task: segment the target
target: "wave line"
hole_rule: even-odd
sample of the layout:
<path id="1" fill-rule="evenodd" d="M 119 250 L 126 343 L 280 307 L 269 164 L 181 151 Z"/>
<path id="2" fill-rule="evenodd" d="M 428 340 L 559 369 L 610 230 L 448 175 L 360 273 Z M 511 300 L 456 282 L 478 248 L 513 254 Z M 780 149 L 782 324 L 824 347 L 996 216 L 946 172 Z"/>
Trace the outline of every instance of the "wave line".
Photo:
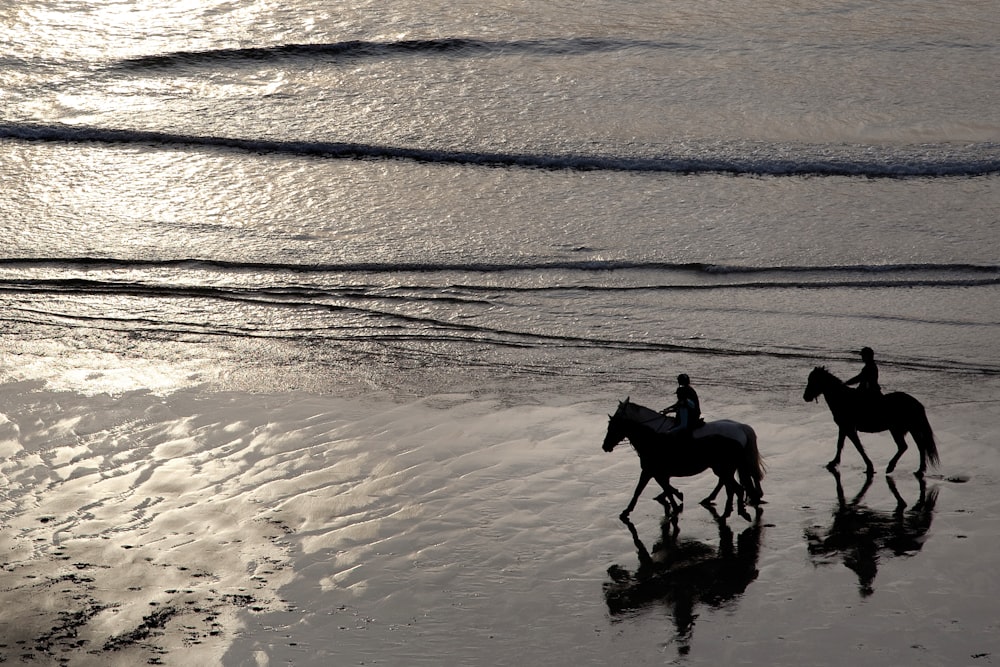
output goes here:
<path id="1" fill-rule="evenodd" d="M 81 270 L 135 268 L 187 268 L 192 270 L 253 271 L 267 271 L 301 273 L 425 273 L 452 272 L 493 274 L 547 271 L 611 272 L 624 271 L 657 271 L 691 273 L 715 276 L 765 274 L 843 274 L 847 273 L 876 274 L 923 273 L 928 274 L 951 273 L 985 274 L 1000 277 L 1000 264 L 954 263 L 928 263 L 742 266 L 701 262 L 663 262 L 659 261 L 610 259 L 560 260 L 529 263 L 506 262 L 391 262 L 302 263 L 237 261 L 201 258 L 154 259 L 91 256 L 71 257 L 0 257 L 0 268 L 76 268 Z"/>
<path id="2" fill-rule="evenodd" d="M 618 51 L 633 48 L 660 49 L 688 49 L 696 47 L 685 43 L 642 40 L 598 38 L 560 38 L 525 40 L 493 41 L 470 38 L 449 38 L 409 39 L 390 41 L 350 40 L 328 43 L 295 43 L 256 47 L 221 48 L 196 51 L 178 51 L 134 57 L 121 60 L 111 67 L 120 69 L 165 68 L 180 64 L 196 64 L 238 60 L 264 60 L 323 56 L 347 59 L 382 58 L 395 55 L 430 54 L 453 56 L 489 56 L 513 53 L 527 53 L 541 55 L 568 55 L 577 53 Z"/>
<path id="3" fill-rule="evenodd" d="M 150 145 L 170 148 L 187 147 L 235 150 L 251 153 L 280 154 L 302 157 L 360 160 L 390 160 L 500 168 L 533 168 L 547 170 L 641 172 L 688 174 L 720 174 L 758 176 L 833 176 L 879 178 L 969 177 L 1000 174 L 1000 157 L 991 150 L 984 156 L 869 156 L 853 155 L 827 156 L 805 153 L 794 158 L 776 150 L 771 157 L 759 152 L 751 155 L 724 155 L 700 157 L 687 155 L 664 155 L 656 157 L 613 155 L 510 153 L 486 151 L 430 149 L 362 143 L 276 140 L 173 133 L 153 130 L 133 130 L 79 126 L 6 123 L 0 125 L 0 139 L 70 144 L 91 143 L 114 145 Z"/>

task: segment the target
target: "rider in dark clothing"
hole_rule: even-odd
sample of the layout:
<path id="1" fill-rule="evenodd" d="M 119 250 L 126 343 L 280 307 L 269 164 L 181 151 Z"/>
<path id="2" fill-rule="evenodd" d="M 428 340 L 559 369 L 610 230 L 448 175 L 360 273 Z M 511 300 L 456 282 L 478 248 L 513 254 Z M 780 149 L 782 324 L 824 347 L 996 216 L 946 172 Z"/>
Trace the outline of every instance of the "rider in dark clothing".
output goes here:
<path id="1" fill-rule="evenodd" d="M 701 417 L 700 401 L 697 392 L 690 385 L 690 378 L 685 374 L 680 374 L 677 379 L 678 387 L 676 391 L 677 401 L 672 405 L 662 411 L 663 415 L 672 412 L 677 413 L 677 424 L 668 431 L 668 435 L 676 435 L 686 437 L 690 437 L 694 429 L 703 424 Z"/>
<path id="2" fill-rule="evenodd" d="M 878 380 L 878 369 L 875 363 L 873 349 L 866 347 L 859 351 L 865 364 L 859 374 L 844 383 L 848 385 L 858 384 L 858 412 L 867 419 L 875 417 L 879 414 L 882 394 Z"/>
<path id="3" fill-rule="evenodd" d="M 879 372 L 874 360 L 874 351 L 869 347 L 865 347 L 859 352 L 865 364 L 860 373 L 856 376 L 846 381 L 845 384 L 850 385 L 858 384 L 858 389 L 873 396 L 881 395 L 881 388 L 878 382 L 878 378 Z"/>

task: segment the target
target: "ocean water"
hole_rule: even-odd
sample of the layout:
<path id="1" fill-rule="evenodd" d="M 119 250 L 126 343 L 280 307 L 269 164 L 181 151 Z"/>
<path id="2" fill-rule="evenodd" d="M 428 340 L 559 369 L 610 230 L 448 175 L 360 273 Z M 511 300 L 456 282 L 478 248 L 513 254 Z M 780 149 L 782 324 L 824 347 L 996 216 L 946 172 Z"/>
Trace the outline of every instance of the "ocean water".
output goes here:
<path id="1" fill-rule="evenodd" d="M 312 379 L 358 366 L 379 386 L 407 384 L 414 366 L 455 378 L 562 376 L 659 382 L 680 365 L 704 383 L 790 383 L 786 367 L 851 359 L 862 344 L 877 348 L 882 363 L 916 370 L 996 373 L 1000 137 L 998 25 L 990 2 L 945 9 L 930 2 L 787 4 L 765 9 L 717 3 L 590 3 L 561 6 L 398 3 L 390 10 L 368 3 L 332 7 L 327 3 L 204 3 L 168 8 L 149 3 L 112 4 L 23 2 L 1 10 L 6 49 L 0 125 L 3 325 L 13 343 L 73 355 L 80 346 L 152 358 L 194 340 L 214 362 L 258 365 L 265 377 L 277 357 Z"/>
<path id="2" fill-rule="evenodd" d="M 3 381 L 85 396 L 208 388 L 294 395 L 296 391 L 348 400 L 374 391 L 423 400 L 441 394 L 488 397 L 500 406 L 534 404 L 558 395 L 601 407 L 630 393 L 646 401 L 669 400 L 677 372 L 689 373 L 711 415 L 755 418 L 748 404 L 798 409 L 807 371 L 820 364 L 846 376 L 860 368 L 859 347 L 875 348 L 885 388 L 910 391 L 943 412 L 964 404 L 991 410 L 1000 398 L 1000 24 L 994 2 L 790 2 L 767 5 L 713 2 L 309 2 L 58 2 L 27 0 L 0 7 L 0 327 Z M 441 575 L 443 554 L 432 550 L 432 566 L 412 604 L 425 604 Z M 614 552 L 601 531 L 586 523 L 599 556 Z M 460 412 L 471 426 L 486 408 L 475 402 Z M 531 635 L 532 656 L 544 654 L 545 638 Z M 468 655 L 490 645 L 482 627 Z M 530 449 L 518 435 L 504 431 L 502 442 Z M 537 525 L 528 552 L 550 538 Z M 518 457 L 497 469 L 519 476 Z M 561 455 L 545 448 L 545 460 L 563 466 Z M 560 445 L 581 435 L 575 427 L 556 440 Z M 388 429 L 406 440 L 403 418 Z M 271 424 L 293 424 L 292 411 Z"/>

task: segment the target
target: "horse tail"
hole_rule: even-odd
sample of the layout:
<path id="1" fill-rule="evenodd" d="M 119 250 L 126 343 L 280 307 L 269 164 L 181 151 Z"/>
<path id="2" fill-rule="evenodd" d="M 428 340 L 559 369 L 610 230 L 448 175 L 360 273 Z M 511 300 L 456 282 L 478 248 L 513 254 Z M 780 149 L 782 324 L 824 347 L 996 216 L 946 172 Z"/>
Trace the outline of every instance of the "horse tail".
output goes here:
<path id="1" fill-rule="evenodd" d="M 760 454 L 755 431 L 748 425 L 742 425 L 747 440 L 744 450 L 744 461 L 739 467 L 740 483 L 753 498 L 755 503 L 760 501 L 763 495 L 762 487 L 760 483 L 766 473 L 766 467 Z"/>
<path id="2" fill-rule="evenodd" d="M 924 453 L 929 464 L 933 466 L 937 466 L 939 462 L 939 457 L 935 437 L 926 414 L 926 411 L 922 404 L 917 403 L 919 408 L 916 419 L 916 425 L 911 429 L 911 433 L 917 445 Z"/>

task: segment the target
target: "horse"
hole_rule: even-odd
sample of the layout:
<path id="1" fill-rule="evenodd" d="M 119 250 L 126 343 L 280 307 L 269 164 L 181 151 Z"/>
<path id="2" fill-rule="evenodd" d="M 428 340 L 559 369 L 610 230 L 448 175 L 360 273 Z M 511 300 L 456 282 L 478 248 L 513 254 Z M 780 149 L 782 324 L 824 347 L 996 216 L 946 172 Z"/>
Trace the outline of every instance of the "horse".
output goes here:
<path id="1" fill-rule="evenodd" d="M 667 500 L 677 509 L 670 495 L 680 493 L 669 484 L 670 477 L 695 475 L 710 469 L 718 476 L 719 483 L 715 490 L 703 503 L 709 503 L 723 486 L 727 490 L 727 500 L 723 516 L 728 518 L 733 508 L 733 498 L 737 498 L 739 515 L 751 520 L 745 508 L 744 492 L 752 505 L 758 504 L 762 495 L 760 482 L 764 474 L 763 464 L 757 448 L 755 432 L 749 426 L 729 421 L 712 422 L 696 430 L 693 439 L 678 441 L 664 432 L 675 422 L 670 418 L 628 400 L 620 402 L 615 415 L 609 415 L 609 425 L 602 447 L 604 451 L 610 452 L 627 437 L 639 456 L 642 471 L 631 501 L 620 517 L 624 522 L 635 507 L 639 496 L 651 478 L 655 479 L 665 491 L 655 498 L 667 507 Z M 736 481 L 737 473 L 742 483 Z"/>
<path id="2" fill-rule="evenodd" d="M 912 436 L 920 455 L 919 469 L 915 474 L 919 477 L 925 473 L 929 462 L 934 467 L 940 462 L 933 431 L 927 418 L 925 408 L 918 400 L 903 392 L 895 392 L 874 397 L 870 393 L 849 387 L 824 367 L 816 367 L 809 375 L 803 398 L 806 402 L 816 400 L 821 395 L 825 398 L 839 431 L 836 454 L 826 467 L 832 471 L 839 465 L 845 438 L 850 439 L 866 464 L 866 475 L 874 474 L 874 466 L 862 446 L 857 432 L 875 433 L 889 430 L 898 448 L 888 465 L 885 473 L 890 475 L 908 446 L 904 436 L 908 433 Z"/>

